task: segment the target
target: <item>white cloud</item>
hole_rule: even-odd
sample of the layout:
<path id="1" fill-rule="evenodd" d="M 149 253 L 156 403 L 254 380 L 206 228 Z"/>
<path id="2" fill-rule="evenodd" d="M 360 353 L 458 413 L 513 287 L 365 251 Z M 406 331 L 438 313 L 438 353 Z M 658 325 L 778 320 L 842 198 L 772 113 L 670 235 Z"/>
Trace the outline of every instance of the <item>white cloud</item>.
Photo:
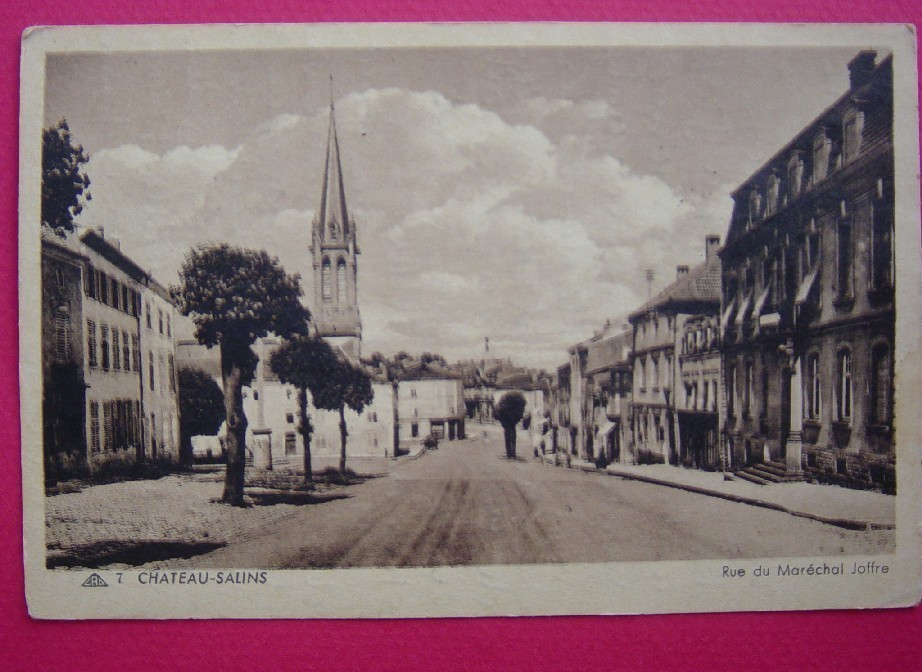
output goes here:
<path id="1" fill-rule="evenodd" d="M 586 337 L 607 318 L 628 313 L 646 296 L 643 268 L 695 262 L 691 250 L 703 249 L 703 233 L 725 230 L 725 221 L 711 222 L 720 210 L 716 197 L 681 194 L 657 177 L 638 174 L 617 158 L 617 147 L 600 145 L 599 140 L 619 125 L 617 113 L 604 101 L 528 100 L 507 118 L 474 105 L 453 103 L 439 93 L 384 89 L 352 94 L 337 102 L 336 111 L 348 203 L 358 224 L 360 304 L 367 350 L 438 351 L 450 358 L 476 356 L 488 334 L 494 351 L 525 363 L 552 366 L 566 359 L 565 347 Z M 97 152 L 87 170 L 93 180 L 94 198 L 83 220 L 116 228 L 126 251 L 170 284 L 188 246 L 219 239 L 268 250 L 279 257 L 288 271 L 301 273 L 308 301 L 312 296 L 309 226 L 319 198 L 329 110 L 320 110 L 309 116 L 283 114 L 264 122 L 237 147 L 178 147 L 160 156 L 131 145 Z"/>

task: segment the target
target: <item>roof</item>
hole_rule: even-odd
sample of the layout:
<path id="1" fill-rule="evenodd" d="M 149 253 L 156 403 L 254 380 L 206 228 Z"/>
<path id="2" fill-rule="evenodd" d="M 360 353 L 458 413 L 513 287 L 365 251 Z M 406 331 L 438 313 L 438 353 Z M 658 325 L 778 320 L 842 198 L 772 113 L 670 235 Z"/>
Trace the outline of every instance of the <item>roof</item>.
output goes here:
<path id="1" fill-rule="evenodd" d="M 646 313 L 675 304 L 702 303 L 712 303 L 719 307 L 721 299 L 721 260 L 715 253 L 712 258 L 691 269 L 687 274 L 679 278 L 635 311 L 630 314 L 629 320 L 633 321 Z"/>

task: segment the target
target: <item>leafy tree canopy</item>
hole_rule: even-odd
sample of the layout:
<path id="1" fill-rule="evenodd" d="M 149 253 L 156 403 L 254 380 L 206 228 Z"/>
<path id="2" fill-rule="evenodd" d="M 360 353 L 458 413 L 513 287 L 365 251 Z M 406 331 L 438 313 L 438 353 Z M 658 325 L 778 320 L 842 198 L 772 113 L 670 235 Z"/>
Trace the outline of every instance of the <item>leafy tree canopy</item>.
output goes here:
<path id="1" fill-rule="evenodd" d="M 225 244 L 194 247 L 187 255 L 179 271 L 180 281 L 170 292 L 183 315 L 191 316 L 196 328 L 195 334 L 200 343 L 210 347 L 221 343 L 223 348 L 237 344 L 243 354 L 255 340 L 272 332 L 283 338 L 306 333 L 309 313 L 299 300 L 303 294 L 300 284 L 300 276 L 287 274 L 277 259 L 266 252 L 237 247 Z"/>
<path id="2" fill-rule="evenodd" d="M 520 392 L 513 391 L 505 394 L 499 401 L 494 410 L 494 416 L 500 423 L 504 427 L 511 427 L 516 425 L 523 418 L 526 405 L 526 401 L 524 397 Z"/>
<path id="3" fill-rule="evenodd" d="M 60 236 L 74 229 L 73 220 L 82 210 L 86 201 L 91 200 L 91 194 L 87 190 L 90 185 L 90 178 L 83 172 L 82 167 L 89 159 L 82 146 L 74 144 L 67 122 L 62 119 L 57 125 L 42 130 L 42 158 L 41 213 L 42 225 L 49 227 Z"/>
<path id="4" fill-rule="evenodd" d="M 324 381 L 339 374 L 340 362 L 332 348 L 326 341 L 317 337 L 297 335 L 272 352 L 269 359 L 270 366 L 281 382 L 303 389 L 313 390 L 320 387 Z"/>
<path id="5" fill-rule="evenodd" d="M 371 384 L 371 379 L 365 371 L 344 360 L 339 359 L 333 374 L 315 389 L 311 389 L 314 396 L 314 404 L 317 408 L 327 410 L 338 410 L 345 406 L 358 413 L 362 412 L 366 406 L 372 402 L 374 394 Z"/>
<path id="6" fill-rule="evenodd" d="M 226 417 L 223 393 L 215 381 L 206 372 L 192 368 L 182 368 L 178 371 L 180 422 L 183 434 L 188 436 L 203 435 L 216 435 Z"/>

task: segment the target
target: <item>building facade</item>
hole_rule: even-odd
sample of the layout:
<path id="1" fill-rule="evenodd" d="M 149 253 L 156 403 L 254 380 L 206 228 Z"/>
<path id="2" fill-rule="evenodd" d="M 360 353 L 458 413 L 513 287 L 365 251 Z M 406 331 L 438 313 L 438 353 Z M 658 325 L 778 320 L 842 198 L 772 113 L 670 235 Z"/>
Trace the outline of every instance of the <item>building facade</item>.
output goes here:
<path id="1" fill-rule="evenodd" d="M 722 319 L 727 410 L 725 427 L 734 467 L 768 463 L 786 473 L 852 486 L 895 492 L 893 429 L 894 331 L 894 183 L 891 56 L 878 63 L 874 51 L 861 51 L 849 64 L 851 88 L 733 192 L 734 209 L 723 257 L 724 312 Z"/>
<path id="2" fill-rule="evenodd" d="M 717 316 L 720 309 L 721 262 L 718 255 L 719 237 L 710 235 L 705 239 L 705 262 L 691 269 L 686 266 L 678 266 L 676 280 L 661 292 L 628 317 L 633 329 L 632 366 L 631 432 L 635 451 L 633 459 L 640 463 L 662 463 L 679 464 L 681 455 L 676 396 L 683 386 L 677 360 L 685 330 L 685 322 L 696 316 Z"/>
<path id="3" fill-rule="evenodd" d="M 162 313 L 173 315 L 173 307 L 166 292 L 114 242 L 106 239 L 102 231 L 91 230 L 61 237 L 43 231 L 42 245 L 43 319 L 43 372 L 45 379 L 45 434 L 46 468 L 53 477 L 97 472 L 109 466 L 155 460 L 173 462 L 179 460 L 178 405 L 175 384 L 167 381 L 169 365 L 175 357 L 172 337 L 162 341 L 156 351 L 163 356 L 163 371 L 158 373 L 165 388 L 156 406 L 168 420 L 165 437 L 153 444 L 155 435 L 145 421 L 153 400 L 146 385 L 144 352 L 150 339 L 142 334 L 145 295 L 156 286 Z"/>
<path id="4" fill-rule="evenodd" d="M 410 376 L 400 381 L 398 387 L 397 401 L 400 443 L 406 451 L 412 444 L 417 443 L 430 434 L 434 434 L 441 440 L 453 441 L 465 437 L 465 422 L 466 410 L 462 380 L 458 378 L 450 378 L 422 371 L 414 376 Z"/>
<path id="5" fill-rule="evenodd" d="M 678 425 L 678 461 L 685 466 L 710 470 L 726 470 L 728 464 L 720 434 L 720 403 L 722 388 L 719 315 L 715 314 L 691 316 L 684 322 L 678 353 L 678 381 L 676 407 L 676 417 Z"/>

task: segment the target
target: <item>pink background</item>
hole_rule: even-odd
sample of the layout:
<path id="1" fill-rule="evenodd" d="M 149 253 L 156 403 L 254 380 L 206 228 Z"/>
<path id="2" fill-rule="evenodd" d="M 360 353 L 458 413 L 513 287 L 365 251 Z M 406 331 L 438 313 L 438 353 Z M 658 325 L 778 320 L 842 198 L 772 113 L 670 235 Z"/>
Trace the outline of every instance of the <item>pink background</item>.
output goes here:
<path id="1" fill-rule="evenodd" d="M 132 6 L 118 1 L 8 0 L 0 9 L 0 243 L 0 355 L 6 373 L 0 381 L 0 670 L 65 670 L 216 669 L 227 670 L 382 669 L 441 670 L 628 668 L 738 669 L 758 666 L 759 670 L 921 669 L 922 663 L 922 609 L 846 612 L 658 616 L 379 621 L 277 621 L 43 622 L 31 620 L 26 612 L 22 568 L 22 514 L 17 372 L 17 218 L 19 45 L 21 32 L 30 25 L 157 23 L 381 21 L 684 21 L 891 22 L 922 24 L 922 4 L 911 0 L 867 2 L 703 0 L 690 4 L 675 0 L 628 0 L 620 3 L 595 0 L 476 0 L 463 2 L 356 0 L 348 5 L 276 1 L 270 9 L 252 0 L 152 0 Z"/>

